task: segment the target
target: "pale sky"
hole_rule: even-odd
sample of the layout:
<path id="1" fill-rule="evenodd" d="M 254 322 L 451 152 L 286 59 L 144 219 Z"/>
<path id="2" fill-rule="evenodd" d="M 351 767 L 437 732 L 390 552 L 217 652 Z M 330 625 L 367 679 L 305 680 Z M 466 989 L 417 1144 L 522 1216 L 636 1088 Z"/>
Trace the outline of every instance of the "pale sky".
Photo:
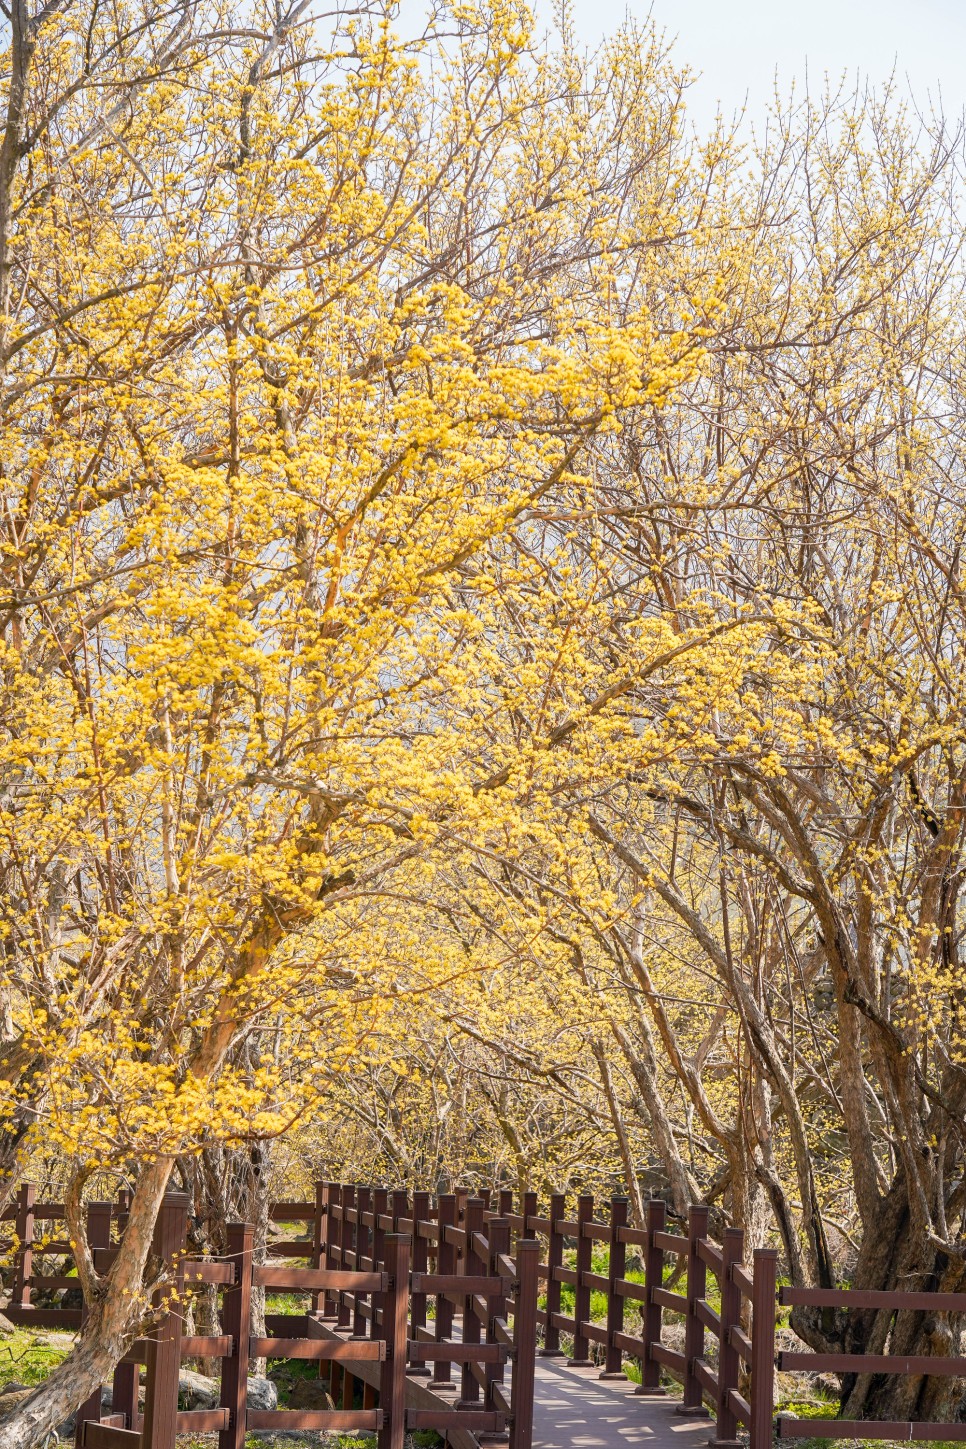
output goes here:
<path id="1" fill-rule="evenodd" d="M 653 0 L 653 17 L 668 34 L 678 36 L 674 57 L 703 73 L 690 95 L 689 111 L 699 127 L 712 118 L 719 100 L 729 115 L 747 99 L 750 116 L 760 116 L 773 93 L 776 71 L 783 94 L 795 78 L 799 94 L 808 75 L 810 90 L 821 90 L 824 74 L 837 81 L 844 71 L 852 78 L 857 72 L 879 83 L 895 71 L 897 81 L 925 107 L 930 96 L 941 97 L 946 117 L 956 119 L 966 107 L 966 0 L 792 0 Z M 593 45 L 629 11 L 643 17 L 648 13 L 648 0 L 572 0 L 575 25 L 582 40 Z"/>

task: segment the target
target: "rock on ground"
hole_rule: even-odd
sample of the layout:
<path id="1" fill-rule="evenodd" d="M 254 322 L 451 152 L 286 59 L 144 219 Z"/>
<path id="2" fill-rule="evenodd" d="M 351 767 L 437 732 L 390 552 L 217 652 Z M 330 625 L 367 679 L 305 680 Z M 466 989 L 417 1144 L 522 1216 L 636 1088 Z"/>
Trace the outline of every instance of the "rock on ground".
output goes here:
<path id="1" fill-rule="evenodd" d="M 185 1409 L 198 1410 L 218 1407 L 220 1400 L 220 1384 L 218 1380 L 188 1369 L 181 1369 L 179 1377 L 179 1405 Z M 253 1375 L 248 1378 L 248 1404 L 254 1410 L 273 1410 L 279 1405 L 276 1385 L 268 1379 Z"/>

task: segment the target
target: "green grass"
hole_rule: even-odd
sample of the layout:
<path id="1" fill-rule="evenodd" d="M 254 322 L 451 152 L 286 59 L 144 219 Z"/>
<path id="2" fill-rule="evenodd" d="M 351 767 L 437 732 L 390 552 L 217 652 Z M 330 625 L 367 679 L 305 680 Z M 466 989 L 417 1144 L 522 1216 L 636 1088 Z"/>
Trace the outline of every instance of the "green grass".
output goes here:
<path id="1" fill-rule="evenodd" d="M 824 1396 L 816 1386 L 813 1390 L 813 1396 L 807 1399 L 789 1398 L 781 1401 L 776 1408 L 776 1414 L 785 1413 L 794 1414 L 799 1420 L 820 1419 L 833 1419 L 837 1417 L 839 1405 L 837 1397 L 830 1395 Z M 817 1436 L 796 1441 L 800 1449 L 823 1449 L 827 1445 L 840 1449 L 881 1449 L 883 1440 L 831 1440 Z M 931 1445 L 931 1449 L 955 1449 L 956 1441 L 938 1441 Z"/>
<path id="2" fill-rule="evenodd" d="M 18 1329 L 11 1335 L 0 1340 L 0 1388 L 14 1381 L 30 1388 L 43 1382 L 57 1365 L 66 1357 L 73 1344 L 74 1336 L 70 1334 L 39 1333 L 33 1329 Z"/>
<path id="3" fill-rule="evenodd" d="M 789 1399 L 779 1405 L 776 1409 L 776 1413 L 786 1413 L 791 1414 L 800 1419 L 827 1419 L 836 1418 L 838 1404 L 833 1400 L 805 1400 Z"/>
<path id="4" fill-rule="evenodd" d="M 375 1449 L 377 1440 L 375 1435 L 347 1433 L 329 1434 L 326 1441 L 326 1449 Z M 211 1449 L 213 1440 L 195 1435 L 178 1437 L 178 1449 Z M 256 1432 L 246 1435 L 246 1449 L 273 1449 L 273 1440 L 271 1435 Z M 293 1449 L 298 1449 L 297 1441 L 291 1440 Z M 428 1444 L 423 1449 L 431 1449 Z M 414 1442 L 417 1435 L 413 1435 Z"/>
<path id="5" fill-rule="evenodd" d="M 266 1293 L 265 1304 L 265 1312 L 271 1314 L 303 1314 L 309 1311 L 311 1306 L 311 1295 L 296 1293 L 273 1293 Z"/>
<path id="6" fill-rule="evenodd" d="M 317 1380 L 319 1376 L 319 1366 L 317 1361 L 311 1360 L 278 1359 L 268 1361 L 267 1375 L 275 1383 L 278 1393 L 279 1409 L 288 1407 L 290 1396 L 297 1382 L 301 1380 Z"/>
<path id="7" fill-rule="evenodd" d="M 591 1292 L 591 1320 L 602 1322 L 606 1320 L 607 1308 L 607 1295 L 598 1289 Z M 607 1246 L 596 1245 L 591 1260 L 591 1271 L 602 1276 L 608 1275 L 609 1255 Z M 715 1311 L 720 1311 L 720 1291 L 717 1281 L 709 1271 L 707 1278 L 706 1300 Z M 561 1312 L 568 1315 L 572 1313 L 575 1301 L 575 1288 L 569 1284 L 561 1284 Z M 623 1276 L 627 1281 L 644 1284 L 645 1276 L 642 1269 L 627 1267 Z M 663 1281 L 665 1285 L 669 1284 L 678 1268 L 676 1264 L 669 1262 L 664 1267 Z M 572 1249 L 564 1253 L 564 1267 L 574 1271 L 576 1265 L 576 1251 Z M 635 1301 L 627 1299 L 625 1313 L 632 1313 L 636 1305 Z M 546 1310 L 546 1292 L 539 1298 L 539 1308 Z M 683 1291 L 683 1282 L 679 1282 L 675 1291 Z"/>
<path id="8" fill-rule="evenodd" d="M 831 1440 L 815 1436 L 811 1438 L 804 1438 L 795 1442 L 802 1449 L 824 1449 L 824 1445 L 835 1446 L 835 1449 L 881 1449 L 884 1441 L 878 1440 Z M 930 1449 L 956 1449 L 956 1443 L 962 1441 L 939 1441 L 930 1444 Z M 803 1413 L 800 1418 L 806 1418 Z M 923 1441 L 911 1441 L 914 1443 Z"/>

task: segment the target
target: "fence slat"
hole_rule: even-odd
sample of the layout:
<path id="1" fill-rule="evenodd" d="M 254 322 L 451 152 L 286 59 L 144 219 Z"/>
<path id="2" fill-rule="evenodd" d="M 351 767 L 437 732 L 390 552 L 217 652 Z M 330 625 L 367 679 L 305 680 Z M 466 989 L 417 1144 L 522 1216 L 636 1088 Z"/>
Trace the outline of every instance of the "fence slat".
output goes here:
<path id="1" fill-rule="evenodd" d="M 801 1438 L 880 1440 L 896 1442 L 925 1441 L 966 1441 L 966 1423 L 947 1424 L 899 1421 L 863 1421 L 799 1419 L 778 1416 L 778 1435 L 780 1439 Z"/>
<path id="2" fill-rule="evenodd" d="M 34 1211 L 36 1188 L 33 1183 L 23 1183 L 20 1189 L 16 1206 L 16 1221 L 15 1228 L 18 1240 L 16 1272 L 10 1306 L 25 1309 L 30 1306 L 34 1228 L 36 1223 Z"/>
<path id="3" fill-rule="evenodd" d="M 384 1284 L 384 1275 L 380 1273 L 339 1270 L 335 1272 L 310 1268 L 290 1268 L 268 1263 L 253 1268 L 253 1281 L 255 1285 L 281 1289 L 300 1290 L 339 1288 L 360 1298 L 369 1293 L 382 1291 Z"/>
<path id="4" fill-rule="evenodd" d="M 642 1358 L 642 1381 L 636 1393 L 649 1396 L 663 1396 L 665 1392 L 660 1383 L 660 1365 L 651 1347 L 660 1343 L 662 1328 L 662 1314 L 660 1306 L 654 1300 L 654 1291 L 662 1286 L 663 1276 L 664 1254 L 657 1241 L 659 1233 L 663 1231 L 666 1219 L 666 1203 L 659 1199 L 651 1199 L 648 1204 L 646 1225 L 647 1241 L 644 1255 L 645 1277 L 645 1304 L 642 1314 L 643 1353 Z"/>
<path id="5" fill-rule="evenodd" d="M 181 1352 L 182 1313 L 179 1309 L 168 1313 L 149 1337 L 147 1352 L 147 1379 L 142 1440 L 143 1449 L 175 1449 L 177 1432 L 178 1398 Z M 155 1232 L 154 1250 L 174 1273 L 176 1287 L 181 1281 L 181 1274 L 174 1266 L 184 1249 L 190 1200 L 183 1194 L 171 1194 L 164 1197 Z M 160 1304 L 165 1292 L 160 1289 L 153 1300 Z"/>
<path id="6" fill-rule="evenodd" d="M 855 1289 L 849 1290 L 784 1287 L 780 1290 L 778 1302 L 784 1306 L 801 1306 L 934 1311 L 966 1313 L 966 1293 L 934 1292 L 915 1292 Z"/>
<path id="7" fill-rule="evenodd" d="M 773 1435 L 776 1311 L 777 1249 L 758 1249 L 753 1256 L 753 1293 L 750 1449 L 770 1449 Z"/>
<path id="8" fill-rule="evenodd" d="M 624 1298 L 617 1290 L 618 1280 L 623 1280 L 626 1266 L 626 1246 L 620 1234 L 627 1223 L 629 1207 L 628 1199 L 622 1195 L 614 1195 L 611 1200 L 610 1211 L 610 1236 L 607 1281 L 607 1332 L 605 1366 L 600 1375 L 601 1379 L 620 1379 L 624 1377 L 622 1370 L 622 1353 L 616 1336 L 624 1331 Z"/>
<path id="9" fill-rule="evenodd" d="M 311 1338 L 254 1337 L 250 1339 L 250 1357 L 259 1358 L 360 1362 L 365 1361 L 382 1361 L 385 1357 L 385 1346 L 381 1340 L 372 1340 L 343 1342 Z"/>
<path id="10" fill-rule="evenodd" d="M 370 1255 L 372 1239 L 371 1232 L 364 1222 L 363 1217 L 372 1210 L 372 1191 L 367 1185 L 357 1185 L 356 1192 L 357 1220 L 354 1245 L 355 1257 L 354 1268 L 359 1271 L 364 1270 L 364 1259 Z M 368 1305 L 365 1295 L 358 1286 L 354 1291 L 353 1310 L 353 1337 L 366 1337 L 367 1315 L 364 1310 Z"/>
<path id="11" fill-rule="evenodd" d="M 406 1425 L 405 1414 L 408 1299 L 408 1282 L 411 1239 L 405 1234 L 387 1234 L 383 1240 L 389 1281 L 383 1297 L 384 1309 L 384 1337 L 387 1354 L 380 1371 L 380 1405 L 382 1420 L 378 1433 L 378 1449 L 403 1449 Z"/>
<path id="12" fill-rule="evenodd" d="M 534 1239 L 524 1239 L 517 1242 L 518 1278 L 514 1298 L 514 1359 L 511 1386 L 510 1449 L 531 1449 L 532 1441 L 536 1342 L 536 1317 L 538 1285 L 539 1242 Z"/>
<path id="13" fill-rule="evenodd" d="M 455 1194 L 440 1194 L 437 1199 L 439 1230 L 439 1238 L 437 1256 L 437 1276 L 448 1277 L 455 1274 L 457 1263 L 456 1249 L 447 1235 L 447 1229 L 455 1225 L 458 1208 L 458 1202 Z M 454 1316 L 453 1305 L 441 1294 L 436 1301 L 436 1342 L 445 1342 L 451 1338 Z M 427 1387 L 434 1389 L 449 1385 L 452 1381 L 452 1371 L 450 1361 L 439 1361 L 436 1366 L 433 1378 Z"/>
<path id="14" fill-rule="evenodd" d="M 581 1194 L 578 1198 L 577 1226 L 575 1304 L 574 1311 L 575 1328 L 573 1352 L 568 1362 L 571 1366 L 590 1366 L 588 1337 L 581 1331 L 581 1324 L 590 1318 L 590 1288 L 583 1280 L 583 1275 L 591 1271 L 593 1243 L 590 1237 L 583 1232 L 584 1227 L 593 1221 L 593 1208 L 594 1200 L 592 1194 Z"/>
<path id="15" fill-rule="evenodd" d="M 464 1271 L 467 1277 L 474 1278 L 484 1276 L 485 1265 L 477 1250 L 476 1235 L 481 1233 L 484 1225 L 485 1201 L 481 1195 L 467 1199 L 465 1210 L 466 1250 L 464 1261 Z M 467 1297 L 463 1313 L 462 1341 L 467 1345 L 476 1345 L 481 1342 L 483 1326 L 474 1297 Z M 461 1379 L 460 1407 L 476 1408 L 480 1402 L 480 1388 L 468 1361 L 464 1361 Z"/>
<path id="16" fill-rule="evenodd" d="M 695 1365 L 703 1358 L 705 1326 L 696 1308 L 697 1300 L 705 1298 L 707 1269 L 698 1251 L 699 1241 L 707 1235 L 709 1209 L 702 1205 L 692 1205 L 689 1212 L 687 1248 L 687 1313 L 685 1327 L 685 1375 L 683 1401 L 674 1412 L 697 1416 L 704 1415 L 703 1390 Z"/>
<path id="17" fill-rule="evenodd" d="M 219 1449 L 244 1449 L 246 1427 L 247 1389 L 251 1311 L 253 1228 L 249 1224 L 231 1223 L 228 1228 L 228 1255 L 235 1265 L 235 1284 L 223 1294 L 222 1324 L 233 1341 L 233 1354 L 222 1362 L 221 1383 L 221 1406 L 229 1412 L 228 1425 L 219 1433 Z"/>
<path id="18" fill-rule="evenodd" d="M 554 1315 L 559 1314 L 561 1307 L 561 1284 L 554 1274 L 563 1264 L 564 1236 L 558 1225 L 566 1210 L 566 1198 L 564 1194 L 555 1194 L 550 1196 L 547 1273 L 547 1303 L 544 1334 L 544 1345 L 540 1356 L 553 1357 L 563 1356 L 560 1347 L 560 1329 L 554 1325 Z"/>
<path id="19" fill-rule="evenodd" d="M 139 1431 L 121 1428 L 113 1425 L 85 1421 L 83 1428 L 83 1436 L 78 1442 L 82 1445 L 82 1449 L 140 1449 L 141 1436 Z"/>
<path id="20" fill-rule="evenodd" d="M 716 1410 L 716 1433 L 711 1443 L 715 1449 L 738 1449 L 737 1430 L 737 1419 L 731 1403 L 730 1392 L 738 1389 L 741 1366 L 738 1348 L 731 1335 L 736 1328 L 740 1331 L 741 1295 L 730 1270 L 742 1258 L 744 1237 L 742 1230 L 728 1227 L 724 1233 L 721 1255 L 720 1287 L 721 1295 L 721 1307 L 718 1336 L 719 1345 L 718 1362 L 718 1394 Z"/>
<path id="21" fill-rule="evenodd" d="M 248 1426 L 251 1431 L 268 1430 L 375 1431 L 380 1430 L 383 1420 L 382 1410 L 300 1410 L 284 1409 L 280 1410 L 253 1410 L 248 1412 Z"/>
<path id="22" fill-rule="evenodd" d="M 416 1287 L 420 1279 L 428 1276 L 429 1252 L 429 1242 L 420 1229 L 430 1221 L 431 1196 L 426 1191 L 414 1191 L 413 1196 L 412 1289 L 410 1305 L 411 1338 L 418 1339 L 420 1330 L 425 1329 L 427 1322 L 427 1293 L 433 1290 Z M 412 1371 L 416 1376 L 432 1377 L 432 1370 L 424 1363 L 413 1364 Z"/>
<path id="23" fill-rule="evenodd" d="M 495 1405 L 494 1391 L 497 1385 L 502 1384 L 504 1375 L 503 1365 L 506 1359 L 506 1349 L 498 1340 L 497 1324 L 505 1321 L 507 1314 L 507 1298 L 512 1286 L 498 1276 L 494 1280 L 504 1288 L 497 1296 L 489 1296 L 486 1332 L 486 1350 L 496 1352 L 497 1357 L 488 1364 L 486 1374 L 485 1407 L 492 1409 Z M 491 1273 L 497 1274 L 500 1260 L 508 1254 L 510 1249 L 511 1231 L 509 1222 L 503 1217 L 491 1217 L 488 1228 L 490 1253 L 488 1268 Z"/>

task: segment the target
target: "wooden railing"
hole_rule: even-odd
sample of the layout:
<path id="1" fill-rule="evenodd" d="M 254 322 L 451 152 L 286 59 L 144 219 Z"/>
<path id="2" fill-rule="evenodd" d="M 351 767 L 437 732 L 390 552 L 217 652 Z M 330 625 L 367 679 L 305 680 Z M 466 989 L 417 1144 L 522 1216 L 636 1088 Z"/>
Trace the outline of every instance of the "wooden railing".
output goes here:
<path id="1" fill-rule="evenodd" d="M 591 1194 L 578 1197 L 576 1216 L 568 1219 L 563 1195 L 551 1196 L 548 1216 L 538 1215 L 535 1200 L 527 1194 L 521 1214 L 507 1217 L 516 1232 L 537 1234 L 547 1247 L 537 1271 L 545 1286 L 547 1307 L 536 1315 L 544 1333 L 544 1355 L 560 1355 L 561 1333 L 572 1337 L 571 1365 L 588 1365 L 591 1343 L 598 1346 L 602 1377 L 622 1377 L 625 1358 L 639 1363 L 642 1395 L 662 1395 L 662 1373 L 678 1379 L 684 1390 L 678 1412 L 703 1415 L 708 1407 L 717 1419 L 714 1443 L 721 1449 L 737 1444 L 738 1424 L 748 1428 L 753 1449 L 767 1449 L 772 1440 L 774 1378 L 776 1253 L 772 1249 L 755 1251 L 750 1268 L 743 1264 L 743 1234 L 738 1230 L 726 1230 L 722 1245 L 708 1236 L 708 1208 L 691 1207 L 686 1235 L 667 1231 L 665 1202 L 652 1200 L 643 1229 L 629 1225 L 627 1199 L 612 1197 L 607 1222 L 596 1218 Z M 684 1325 L 684 1348 L 674 1349 L 662 1340 L 665 1314 L 679 1315 Z M 678 1260 L 680 1291 L 664 1287 L 667 1258 Z M 716 1311 L 706 1298 L 708 1271 L 718 1280 L 722 1309 Z M 607 1296 L 603 1322 L 591 1319 L 591 1296 L 595 1291 Z M 607 1272 L 593 1271 L 593 1244 L 607 1244 Z M 626 1277 L 629 1250 L 643 1262 L 643 1281 Z M 639 1305 L 640 1331 L 629 1334 L 625 1320 L 629 1303 Z M 704 1355 L 708 1334 L 718 1341 L 717 1368 L 713 1368 Z M 573 1312 L 561 1312 L 562 1286 L 574 1290 Z M 574 1267 L 565 1266 L 565 1257 L 573 1257 Z M 750 1384 L 748 1397 L 739 1390 Z"/>
<path id="2" fill-rule="evenodd" d="M 532 1434 L 533 1362 L 536 1348 L 538 1243 L 520 1240 L 510 1257 L 510 1223 L 489 1211 L 487 1196 L 441 1195 L 433 1206 L 429 1193 L 415 1193 L 411 1204 L 406 1193 L 331 1183 L 323 1186 L 326 1262 L 333 1270 L 388 1269 L 387 1244 L 404 1241 L 411 1256 L 408 1326 L 403 1358 L 413 1375 L 431 1378 L 427 1388 L 439 1394 L 458 1387 L 459 1397 L 450 1407 L 410 1408 L 406 1416 L 408 1428 L 433 1428 L 444 1435 L 509 1433 L 510 1449 L 529 1449 Z M 327 1297 L 322 1307 L 322 1320 L 359 1338 L 383 1334 L 388 1311 L 382 1295 L 354 1285 Z M 352 1371 L 347 1367 L 333 1375 L 333 1393 L 352 1394 Z M 460 1337 L 453 1336 L 457 1317 Z"/>
<path id="3" fill-rule="evenodd" d="M 87 1449 L 174 1449 L 178 1433 L 219 1432 L 219 1449 L 243 1449 L 246 1431 L 309 1430 L 376 1431 L 379 1449 L 402 1449 L 406 1430 L 433 1428 L 458 1449 L 471 1449 L 476 1433 L 508 1434 L 511 1449 L 531 1449 L 539 1245 L 521 1240 L 511 1259 L 509 1226 L 487 1215 L 486 1199 L 455 1195 L 431 1209 L 428 1194 L 408 1194 L 331 1185 L 319 1186 L 313 1203 L 279 1203 L 270 1208 L 273 1221 L 310 1223 L 312 1236 L 269 1243 L 269 1262 L 253 1264 L 253 1228 L 242 1223 L 229 1226 L 229 1253 L 218 1260 L 186 1258 L 187 1196 L 166 1197 L 155 1236 L 154 1250 L 169 1266 L 169 1282 L 178 1294 L 152 1334 L 134 1343 L 114 1373 L 112 1413 L 102 1418 L 99 1390 L 77 1412 L 76 1444 Z M 63 1206 L 36 1204 L 33 1188 L 27 1184 L 7 1217 L 15 1219 L 18 1242 L 10 1317 L 18 1325 L 81 1328 L 85 1310 L 39 1307 L 30 1300 L 33 1292 L 80 1286 L 71 1274 L 44 1275 L 34 1272 L 34 1259 L 45 1254 L 70 1257 L 70 1243 L 36 1235 L 37 1223 L 63 1220 Z M 341 1406 L 336 1409 L 251 1409 L 247 1400 L 249 1361 L 256 1358 L 316 1360 Z M 221 1361 L 221 1395 L 217 1409 L 178 1411 L 178 1383 L 181 1360 L 196 1356 Z M 111 1231 L 124 1232 L 127 1203 L 88 1205 L 88 1233 L 98 1271 L 109 1270 L 117 1254 Z M 185 1336 L 182 1304 L 194 1285 L 214 1285 L 221 1293 L 221 1336 Z M 265 1333 L 252 1333 L 251 1288 L 309 1297 L 310 1311 L 265 1314 Z M 411 1405 L 407 1371 L 435 1374 L 424 1400 Z M 459 1398 L 453 1403 L 442 1397 L 455 1364 L 459 1370 Z M 139 1410 L 139 1366 L 147 1366 L 144 1411 Z M 428 1327 L 428 1301 L 435 1303 L 435 1327 Z M 292 1266 L 292 1259 L 310 1260 L 312 1266 Z"/>
<path id="4" fill-rule="evenodd" d="M 435 1428 L 457 1449 L 472 1449 L 475 1434 L 507 1434 L 512 1449 L 531 1447 L 535 1356 L 560 1356 L 565 1335 L 572 1365 L 598 1364 L 602 1378 L 623 1376 L 626 1359 L 640 1365 L 640 1395 L 663 1395 L 663 1375 L 682 1384 L 681 1413 L 714 1414 L 716 1449 L 736 1449 L 740 1426 L 748 1430 L 752 1449 L 771 1449 L 774 1411 L 777 1253 L 759 1249 L 746 1264 L 741 1231 L 727 1229 L 720 1244 L 709 1237 L 707 1208 L 691 1207 L 686 1232 L 670 1232 L 664 1202 L 651 1201 L 643 1228 L 629 1224 L 627 1200 L 611 1198 L 606 1222 L 595 1216 L 593 1197 L 581 1194 L 571 1218 L 563 1194 L 551 1196 L 547 1214 L 538 1213 L 536 1194 L 524 1193 L 515 1213 L 513 1193 L 471 1195 L 465 1188 L 438 1196 L 331 1182 L 318 1184 L 312 1201 L 275 1203 L 269 1212 L 273 1222 L 304 1225 L 301 1235 L 269 1242 L 269 1262 L 252 1264 L 252 1229 L 233 1224 L 227 1257 L 209 1262 L 184 1258 L 187 1198 L 166 1198 L 154 1242 L 180 1288 L 214 1283 L 222 1294 L 221 1336 L 186 1337 L 179 1314 L 167 1314 L 153 1334 L 136 1343 L 115 1372 L 113 1412 L 103 1421 L 98 1393 L 78 1413 L 77 1442 L 89 1449 L 119 1449 L 150 1443 L 153 1449 L 173 1449 L 176 1433 L 218 1430 L 220 1449 L 242 1449 L 246 1429 L 375 1429 L 381 1449 L 401 1449 L 405 1429 Z M 63 1232 L 64 1206 L 39 1203 L 29 1183 L 3 1217 L 14 1222 L 17 1241 L 9 1319 L 37 1327 L 81 1328 L 84 1308 L 35 1306 L 34 1294 L 78 1286 Z M 246 1402 L 249 1358 L 316 1360 L 337 1408 L 251 1410 Z M 777 1364 L 787 1371 L 966 1376 L 966 1359 L 782 1352 Z M 782 1288 L 780 1303 L 842 1308 L 966 1312 L 966 1294 L 862 1292 Z M 966 1440 L 966 1425 L 799 1420 L 781 1415 L 780 1437 Z M 221 1360 L 221 1404 L 216 1410 L 177 1411 L 178 1368 L 183 1357 Z M 87 1205 L 88 1236 L 99 1271 L 109 1269 L 126 1223 L 127 1200 Z M 264 1334 L 251 1333 L 251 1287 L 309 1297 L 309 1311 L 266 1315 Z M 683 1323 L 683 1344 L 673 1348 L 664 1335 L 669 1314 Z M 139 1365 L 148 1367 L 144 1417 L 137 1406 Z M 65 1260 L 58 1272 L 40 1272 L 49 1257 Z M 644 1271 L 628 1276 L 628 1256 L 639 1258 Z M 708 1274 L 717 1282 L 717 1309 L 708 1294 Z M 593 1294 L 603 1295 L 604 1311 L 591 1313 Z M 605 1249 L 606 1264 L 594 1263 L 594 1246 Z M 572 1291 L 572 1310 L 564 1312 L 563 1290 Z"/>
<path id="5" fill-rule="evenodd" d="M 784 1371 L 804 1373 L 869 1374 L 966 1378 L 966 1357 L 906 1356 L 856 1352 L 827 1354 L 783 1350 L 778 1356 L 778 1367 Z M 966 1293 L 820 1289 L 781 1287 L 778 1301 L 784 1306 L 804 1306 L 827 1309 L 883 1310 L 890 1313 L 915 1312 L 966 1314 Z M 799 1418 L 778 1415 L 779 1438 L 865 1439 L 904 1442 L 915 1440 L 966 1441 L 966 1423 L 937 1423 Z"/>

